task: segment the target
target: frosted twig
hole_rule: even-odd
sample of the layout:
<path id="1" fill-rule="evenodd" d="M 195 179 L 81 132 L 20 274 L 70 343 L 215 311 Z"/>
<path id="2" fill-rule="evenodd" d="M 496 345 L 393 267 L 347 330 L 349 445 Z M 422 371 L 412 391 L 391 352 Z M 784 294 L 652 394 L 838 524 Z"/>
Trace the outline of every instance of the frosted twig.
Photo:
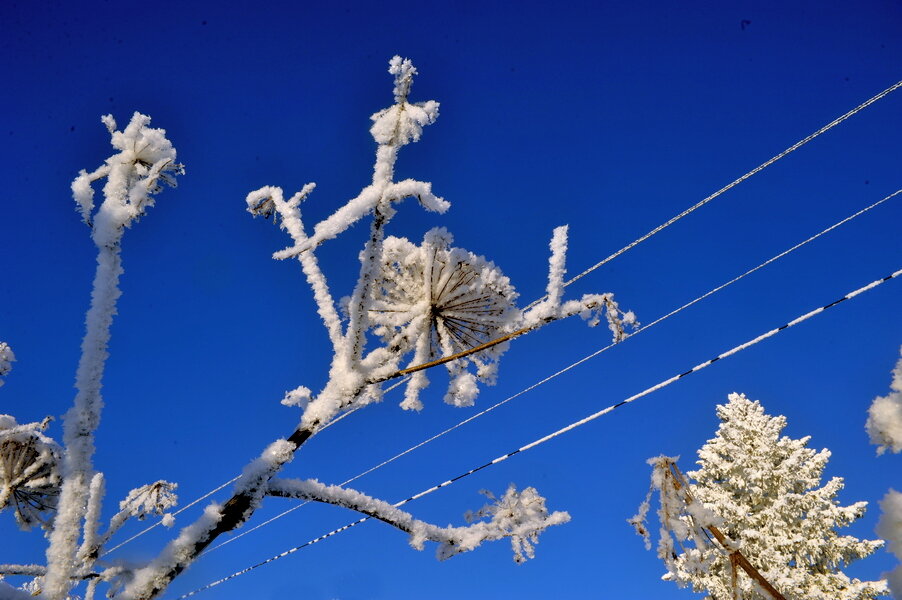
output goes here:
<path id="1" fill-rule="evenodd" d="M 314 480 L 298 480 L 272 479 L 269 484 L 267 493 L 274 496 L 294 498 L 327 503 L 345 507 L 387 523 L 409 534 L 411 546 L 421 551 L 426 540 L 440 543 L 437 555 L 441 561 L 456 554 L 474 549 L 484 541 L 492 541 L 507 537 L 512 538 L 515 562 L 522 562 L 534 556 L 533 546 L 538 540 L 538 535 L 548 527 L 568 522 L 571 517 L 565 512 L 557 511 L 549 515 L 545 507 L 545 499 L 532 488 L 528 488 L 519 494 L 512 485 L 500 500 L 489 494 L 490 499 L 498 501 L 468 515 L 471 525 L 464 527 L 441 527 L 418 520 L 408 513 L 397 508 L 402 502 L 393 504 L 373 498 L 354 490 L 336 486 L 329 486 Z M 478 521 L 483 517 L 490 517 L 490 521 Z"/>

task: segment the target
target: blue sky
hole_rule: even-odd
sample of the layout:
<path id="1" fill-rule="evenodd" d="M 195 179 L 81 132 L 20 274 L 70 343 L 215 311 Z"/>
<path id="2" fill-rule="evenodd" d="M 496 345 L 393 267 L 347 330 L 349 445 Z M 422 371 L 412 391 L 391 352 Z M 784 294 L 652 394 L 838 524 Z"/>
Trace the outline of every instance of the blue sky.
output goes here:
<path id="1" fill-rule="evenodd" d="M 318 184 L 304 211 L 312 225 L 370 182 L 374 148 L 367 117 L 392 102 L 388 58 L 408 55 L 420 70 L 411 99 L 441 101 L 441 117 L 399 159 L 398 176 L 427 180 L 453 207 L 444 217 L 404 204 L 390 232 L 417 240 L 433 225 L 447 226 L 460 246 L 492 259 L 509 276 L 526 304 L 544 291 L 548 241 L 554 226 L 570 223 L 570 273 L 596 262 L 902 78 L 902 3 L 866 0 L 851 5 L 812 2 L 556 3 L 426 3 L 382 7 L 353 3 L 250 3 L 224 10 L 222 3 L 4 3 L 0 9 L 0 93 L 3 269 L 0 287 L 0 339 L 10 342 L 19 360 L 0 393 L 0 409 L 25 423 L 68 409 L 94 266 L 94 248 L 70 198 L 69 184 L 80 169 L 94 169 L 112 152 L 99 116 L 111 112 L 123 126 L 135 109 L 150 115 L 173 142 L 188 172 L 125 237 L 123 293 L 113 331 L 95 465 L 108 476 L 107 516 L 132 487 L 163 478 L 176 482 L 184 504 L 231 478 L 271 440 L 292 431 L 298 414 L 278 403 L 286 389 L 322 386 L 328 364 L 325 335 L 298 266 L 269 256 L 289 243 L 284 233 L 244 212 L 246 193 L 268 184 L 292 193 L 310 180 Z M 693 594 L 658 579 L 663 567 L 626 523 L 648 489 L 648 456 L 681 454 L 684 470 L 717 426 L 713 406 L 740 391 L 789 419 L 788 434 L 834 452 L 826 475 L 846 477 L 843 504 L 867 499 L 871 510 L 848 532 L 872 538 L 879 500 L 889 487 L 902 488 L 902 456 L 876 457 L 864 431 L 865 411 L 874 395 L 886 394 L 902 340 L 902 282 L 895 280 L 595 422 L 407 506 L 416 516 L 439 523 L 462 523 L 463 512 L 483 505 L 477 490 L 533 485 L 573 521 L 544 534 L 535 560 L 517 567 L 503 542 L 442 563 L 407 546 L 406 536 L 379 523 L 366 524 L 206 592 L 205 598 L 547 598 L 687 598 Z M 898 197 L 811 245 L 544 386 L 357 482 L 359 490 L 391 500 L 403 499 L 659 382 L 902 266 L 902 201 Z M 902 92 L 896 92 L 567 289 L 571 295 L 609 291 L 646 323 L 899 188 Z M 286 474 L 337 483 L 465 418 L 474 410 L 446 407 L 434 386 L 420 415 L 399 410 L 400 393 L 343 421 L 303 447 Z M 173 598 L 356 519 L 340 508 L 305 507 L 208 555 L 176 581 L 166 598 Z M 483 390 L 475 410 L 491 405 L 608 343 L 607 333 L 576 321 L 556 324 L 515 342 L 502 361 L 499 385 Z M 366 230 L 359 225 L 318 253 L 336 295 L 350 292 Z M 39 533 L 20 534 L 6 513 L 0 521 L 0 562 L 41 561 L 44 543 Z M 116 552 L 124 560 L 149 559 L 167 538 L 156 530 Z M 882 551 L 847 571 L 871 580 L 894 564 Z M 272 498 L 258 515 L 272 516 L 290 505 Z M 180 514 L 181 526 L 199 513 Z"/>

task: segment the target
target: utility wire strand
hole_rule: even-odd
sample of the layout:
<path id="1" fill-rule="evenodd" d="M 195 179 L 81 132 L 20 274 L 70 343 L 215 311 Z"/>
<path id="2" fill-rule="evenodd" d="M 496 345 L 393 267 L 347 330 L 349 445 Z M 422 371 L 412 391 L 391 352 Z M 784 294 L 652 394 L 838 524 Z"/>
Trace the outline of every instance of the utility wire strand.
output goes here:
<path id="1" fill-rule="evenodd" d="M 564 283 L 564 287 L 568 286 L 624 253 L 726 192 L 827 131 L 901 87 L 902 81 L 900 81 L 872 97 L 791 146 L 780 153 L 684 211 L 597 263 L 586 269 Z M 162 522 L 162 520 L 111 549 L 107 553 L 133 540 L 154 528 Z M 527 310 L 546 299 L 545 295 L 530 304 L 523 310 Z M 233 479 L 214 491 L 214 492 L 236 480 Z M 207 497 L 208 494 L 195 502 Z"/>
<path id="2" fill-rule="evenodd" d="M 809 319 L 845 301 L 855 297 L 901 275 L 902 268 L 889 275 L 874 281 L 851 292 L 839 299 L 808 312 L 776 328 L 772 329 L 690 369 L 663 381 L 621 401 L 570 424 L 506 454 L 394 504 L 397 507 L 427 495 L 493 465 L 500 463 L 517 454 L 527 451 L 603 416 L 618 408 L 661 389 L 679 380 L 703 369 L 720 360 L 738 353 L 760 342 Z M 178 597 L 176 600 L 182 600 L 263 566 L 371 519 L 368 515 L 298 546 Z"/>
<path id="3" fill-rule="evenodd" d="M 902 86 L 902 80 L 872 97 L 794 144 L 763 163 L 664 223 L 656 227 L 644 235 L 565 282 L 563 286 L 568 286 L 626 252 L 719 196 L 753 176 L 844 121 L 891 93 Z M 526 308 L 531 307 L 545 299 L 544 296 Z"/>
<path id="4" fill-rule="evenodd" d="M 748 276 L 852 220 L 884 203 L 902 193 L 900 189 L 834 224 L 816 234 L 780 253 L 700 296 L 660 317 L 637 330 L 624 339 L 629 339 L 671 317 Z M 622 342 L 614 342 L 590 354 L 514 394 L 411 447 L 339 484 L 344 486 L 373 472 L 457 429 L 542 385 L 608 350 Z M 208 549 L 205 553 L 218 549 L 303 507 L 310 502 L 303 502 L 292 507 L 275 516 Z M 330 425 L 353 412 L 352 410 L 333 421 Z"/>

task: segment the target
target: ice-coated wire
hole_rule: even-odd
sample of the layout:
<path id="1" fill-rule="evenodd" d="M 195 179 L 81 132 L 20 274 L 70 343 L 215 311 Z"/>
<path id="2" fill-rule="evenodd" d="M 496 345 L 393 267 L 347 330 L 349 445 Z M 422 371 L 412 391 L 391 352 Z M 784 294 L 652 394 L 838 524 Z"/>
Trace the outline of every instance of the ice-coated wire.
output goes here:
<path id="1" fill-rule="evenodd" d="M 643 326 L 628 336 L 630 338 L 654 326 L 733 284 L 850 221 L 862 215 L 902 193 L 900 189 L 856 212 L 737 276 Z M 626 339 L 619 342 L 614 342 L 588 355 L 510 396 L 415 445 L 408 448 L 343 482 L 339 485 L 344 486 L 387 465 L 519 397 L 527 393 L 608 350 Z M 299 509 L 310 502 L 303 502 L 292 507 L 251 528 L 236 535 L 206 550 L 205 554 L 237 540 Z M 345 413 L 328 424 L 328 427 L 357 410 Z M 386 392 L 400 385 L 403 381 L 387 388 Z"/>
<path id="2" fill-rule="evenodd" d="M 770 330 L 704 362 L 686 371 L 662 381 L 638 393 L 546 435 L 513 451 L 496 458 L 457 476 L 418 493 L 393 505 L 397 507 L 427 495 L 488 467 L 502 462 L 515 455 L 538 446 L 607 414 L 618 408 L 661 389 L 679 380 L 703 369 L 720 360 L 738 353 L 760 342 L 809 319 L 845 301 L 855 297 L 901 275 L 901 268 L 891 274 L 861 287 L 830 303 L 810 311 L 778 327 Z M 196 594 L 221 584 L 318 542 L 342 532 L 366 521 L 372 517 L 367 516 L 311 540 L 300 545 L 180 596 L 175 600 L 183 600 Z"/>
<path id="3" fill-rule="evenodd" d="M 568 280 L 564 283 L 564 287 L 568 286 L 643 242 L 684 217 L 788 155 L 796 150 L 894 91 L 902 86 L 902 80 L 865 101 L 784 150 L 740 177 L 703 199 L 694 205 L 668 220 L 632 242 Z M 544 297 L 537 300 L 527 308 L 534 306 L 545 299 Z"/>

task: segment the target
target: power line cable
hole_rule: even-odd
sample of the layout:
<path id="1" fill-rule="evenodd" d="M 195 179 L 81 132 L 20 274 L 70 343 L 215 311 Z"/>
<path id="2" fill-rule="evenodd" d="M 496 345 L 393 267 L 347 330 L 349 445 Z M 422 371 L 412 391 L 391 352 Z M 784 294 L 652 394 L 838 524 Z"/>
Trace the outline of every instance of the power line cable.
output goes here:
<path id="1" fill-rule="evenodd" d="M 739 184 L 783 158 L 796 150 L 894 91 L 902 86 L 902 80 L 879 93 L 805 137 L 755 168 L 705 198 L 639 238 L 565 282 L 563 286 L 568 286 L 578 280 L 636 246 Z M 530 307 L 542 301 L 544 297 L 532 303 Z"/>
<path id="2" fill-rule="evenodd" d="M 845 301 L 855 297 L 901 275 L 902 268 L 891 274 L 852 291 L 839 299 L 808 312 L 778 327 L 774 328 L 690 369 L 663 381 L 621 401 L 555 431 L 517 449 L 425 490 L 393 505 L 398 507 L 450 485 L 457 481 L 498 463 L 502 462 L 517 454 L 534 448 L 609 413 L 618 408 L 661 389 L 718 361 L 738 353 L 760 342 L 813 317 Z M 178 597 L 176 600 L 182 600 L 242 575 L 355 526 L 372 518 L 367 516 L 325 534 L 298 546 Z"/>
<path id="3" fill-rule="evenodd" d="M 900 189 L 815 234 L 700 296 L 660 317 L 635 331 L 627 337 L 633 337 L 737 282 L 749 275 L 782 258 L 794 251 L 893 198 L 902 193 Z M 622 342 L 614 342 L 592 353 L 516 393 L 399 453 L 339 484 L 344 486 L 373 472 L 416 450 L 542 385 L 608 350 Z M 309 501 L 296 505 L 206 550 L 205 554 L 235 541 L 305 506 Z M 354 411 L 350 411 L 329 424 L 330 425 L 349 415 Z"/>

